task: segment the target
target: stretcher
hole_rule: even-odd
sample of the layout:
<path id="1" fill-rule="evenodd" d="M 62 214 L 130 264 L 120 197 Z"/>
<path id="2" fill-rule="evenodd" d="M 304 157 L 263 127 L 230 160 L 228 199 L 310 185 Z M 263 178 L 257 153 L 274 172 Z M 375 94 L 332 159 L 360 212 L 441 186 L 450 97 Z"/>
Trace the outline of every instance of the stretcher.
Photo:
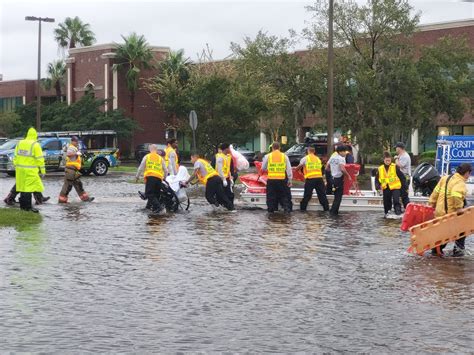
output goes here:
<path id="1" fill-rule="evenodd" d="M 411 243 L 408 249 L 408 252 L 423 255 L 424 252 L 434 248 L 438 248 L 438 253 L 440 254 L 439 249 L 440 245 L 445 244 L 470 235 L 474 233 L 474 206 L 462 210 L 445 215 L 423 223 L 414 226 L 410 228 L 410 232 L 411 236 L 410 241 Z"/>

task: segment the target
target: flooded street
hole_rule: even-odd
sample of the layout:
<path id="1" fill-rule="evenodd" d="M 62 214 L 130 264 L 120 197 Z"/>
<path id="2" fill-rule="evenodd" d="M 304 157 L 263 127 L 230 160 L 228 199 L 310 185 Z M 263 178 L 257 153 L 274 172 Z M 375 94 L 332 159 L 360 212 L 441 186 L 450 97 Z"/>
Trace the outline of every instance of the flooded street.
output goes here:
<path id="1" fill-rule="evenodd" d="M 40 207 L 43 223 L 29 230 L 0 229 L 0 351 L 57 351 L 132 352 L 141 351 L 320 352 L 443 352 L 466 353 L 474 349 L 474 255 L 458 258 L 417 257 L 407 254 L 408 234 L 399 231 L 399 221 L 384 220 L 381 213 L 342 213 L 338 219 L 322 213 L 294 213 L 289 216 L 239 208 L 238 213 L 215 213 L 206 203 L 201 192 L 192 196 L 190 212 L 150 217 L 136 193 L 143 185 L 131 184 L 132 175 L 112 174 L 104 178 L 83 178 L 85 189 L 97 199 L 91 204 L 80 203 L 75 192 L 70 193 L 74 202 L 66 206 L 55 204 L 63 181 L 60 175 L 46 178 L 46 195 L 51 195 L 53 202 Z M 3 199 L 14 182 L 13 178 L 0 178 L 0 192 Z M 466 247 L 474 249 L 474 238 L 467 238 Z"/>

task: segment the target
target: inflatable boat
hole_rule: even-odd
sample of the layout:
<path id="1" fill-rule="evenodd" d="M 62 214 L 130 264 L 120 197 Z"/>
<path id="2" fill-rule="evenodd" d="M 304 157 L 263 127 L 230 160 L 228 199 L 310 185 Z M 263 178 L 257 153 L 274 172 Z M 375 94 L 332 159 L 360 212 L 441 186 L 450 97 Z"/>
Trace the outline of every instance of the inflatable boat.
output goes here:
<path id="1" fill-rule="evenodd" d="M 360 190 L 357 182 L 360 166 L 356 164 L 347 164 L 346 168 L 353 180 L 351 185 L 346 181 L 344 187 L 344 193 L 339 211 L 379 211 L 383 213 L 383 199 L 379 192 L 375 188 L 375 177 L 372 177 L 372 190 Z M 267 175 L 261 171 L 261 162 L 255 162 L 257 173 L 243 175 L 239 178 L 244 186 L 244 189 L 241 194 L 241 200 L 247 205 L 256 208 L 266 209 L 266 191 Z M 302 188 L 293 187 L 291 190 L 294 209 L 299 208 L 299 202 L 303 199 L 304 189 Z M 323 210 L 314 191 L 312 198 L 307 206 L 307 210 L 312 211 Z M 410 201 L 415 203 L 422 204 L 427 203 L 429 197 L 421 194 L 415 196 L 412 190 Z M 293 181 L 304 181 L 304 177 L 301 171 L 297 171 L 293 167 Z M 329 203 L 332 204 L 334 197 L 333 195 L 327 195 Z"/>

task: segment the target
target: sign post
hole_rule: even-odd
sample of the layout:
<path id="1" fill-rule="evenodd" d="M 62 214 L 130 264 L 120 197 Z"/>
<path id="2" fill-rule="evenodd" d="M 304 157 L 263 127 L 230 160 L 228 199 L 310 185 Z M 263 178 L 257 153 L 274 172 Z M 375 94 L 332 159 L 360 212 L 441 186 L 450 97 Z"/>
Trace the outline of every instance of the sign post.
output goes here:
<path id="1" fill-rule="evenodd" d="M 195 133 L 197 128 L 198 121 L 196 112 L 193 110 L 192 110 L 189 115 L 189 120 L 190 126 L 192 130 L 193 134 L 193 152 L 196 153 L 196 137 Z"/>

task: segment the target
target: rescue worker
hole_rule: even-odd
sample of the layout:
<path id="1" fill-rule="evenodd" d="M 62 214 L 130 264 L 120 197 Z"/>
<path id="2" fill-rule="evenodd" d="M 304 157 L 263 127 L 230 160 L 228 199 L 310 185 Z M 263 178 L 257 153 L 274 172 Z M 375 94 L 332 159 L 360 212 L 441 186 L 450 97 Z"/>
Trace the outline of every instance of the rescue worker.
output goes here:
<path id="1" fill-rule="evenodd" d="M 435 217 L 439 217 L 459 210 L 465 207 L 467 191 L 466 182 L 470 177 L 472 170 L 472 166 L 466 162 L 457 167 L 455 175 L 445 176 L 441 178 L 430 197 L 428 203 L 435 208 Z M 464 237 L 455 241 L 455 245 L 453 251 L 453 256 L 464 256 L 465 252 L 465 237 Z M 439 246 L 439 252 L 442 256 L 446 244 L 444 244 Z M 432 249 L 432 254 L 437 254 L 436 248 Z"/>
<path id="2" fill-rule="evenodd" d="M 393 206 L 396 215 L 401 215 L 402 211 L 400 201 L 401 191 L 404 187 L 406 183 L 405 177 L 398 166 L 392 162 L 392 157 L 390 153 L 386 151 L 384 154 L 384 162 L 378 169 L 376 175 L 376 187 L 382 189 L 385 218 L 387 217 Z"/>
<path id="3" fill-rule="evenodd" d="M 82 154 L 79 150 L 79 140 L 77 136 L 72 136 L 70 144 L 66 147 L 65 167 L 65 171 L 64 182 L 59 196 L 58 203 L 68 203 L 68 195 L 71 191 L 73 186 L 82 201 L 87 202 L 92 202 L 94 199 L 94 197 L 90 197 L 84 190 L 82 182 L 80 179 L 81 175 L 80 170 L 82 166 Z"/>
<path id="4" fill-rule="evenodd" d="M 300 211 L 306 211 L 308 203 L 312 197 L 313 190 L 316 190 L 317 195 L 319 202 L 323 208 L 324 211 L 329 211 L 329 205 L 325 191 L 325 186 L 322 174 L 322 163 L 315 153 L 316 151 L 314 147 L 310 146 L 307 150 L 307 156 L 302 158 L 296 169 L 297 170 L 303 169 L 304 177 L 305 177 L 304 194 L 302 201 L 300 203 Z"/>
<path id="5" fill-rule="evenodd" d="M 165 159 L 158 154 L 158 147 L 154 144 L 150 144 L 149 149 L 150 153 L 144 156 L 138 169 L 136 175 L 136 181 L 138 182 L 140 175 L 143 173 L 145 184 L 145 199 L 147 199 L 147 203 L 146 208 L 151 210 L 156 213 L 161 212 L 163 206 L 160 200 L 160 196 L 163 180 L 167 175 L 167 171 Z"/>
<path id="6" fill-rule="evenodd" d="M 37 141 L 37 133 L 34 128 L 30 128 L 25 139 L 21 140 L 16 146 L 14 156 L 13 163 L 15 167 L 16 183 L 16 191 L 20 192 L 20 208 L 23 210 L 38 213 L 37 209 L 32 207 L 32 193 L 37 192 L 44 192 L 44 187 L 41 179 L 45 174 L 45 165 L 43 153 L 40 145 Z"/>
<path id="7" fill-rule="evenodd" d="M 325 174 L 326 182 L 326 195 L 333 195 L 334 193 L 334 183 L 332 174 L 328 164 L 326 164 Z M 330 157 L 331 158 L 338 155 L 338 154 L 335 150 Z M 337 148 L 336 146 L 335 149 Z"/>
<path id="8" fill-rule="evenodd" d="M 215 163 L 214 167 L 217 172 L 222 180 L 223 185 L 225 194 L 232 203 L 234 202 L 233 183 L 233 177 L 231 173 L 233 165 L 232 158 L 230 151 L 230 144 L 226 143 L 222 143 L 219 148 L 218 152 L 215 157 Z"/>
<path id="9" fill-rule="evenodd" d="M 166 167 L 170 175 L 176 175 L 178 172 L 179 166 L 177 150 L 178 146 L 177 139 L 173 138 L 167 141 L 167 146 L 165 150 L 165 157 Z"/>
<path id="10" fill-rule="evenodd" d="M 395 146 L 396 151 L 397 155 L 395 158 L 395 163 L 400 169 L 403 174 L 406 181 L 403 185 L 401 192 L 401 198 L 403 205 L 405 209 L 410 201 L 409 198 L 409 189 L 411 177 L 411 160 L 410 155 L 406 152 L 405 148 L 405 144 L 399 141 Z"/>
<path id="11" fill-rule="evenodd" d="M 16 190 L 16 185 L 15 183 L 10 191 L 10 192 L 4 200 L 5 204 L 10 205 L 10 206 L 14 205 L 16 201 L 15 202 L 16 197 L 19 193 L 20 192 Z M 49 196 L 45 196 L 40 192 L 33 192 L 33 196 L 35 200 L 35 204 L 38 205 L 42 204 L 48 201 L 50 198 Z"/>
<path id="12" fill-rule="evenodd" d="M 268 175 L 266 190 L 266 200 L 268 212 L 272 213 L 278 210 L 280 203 L 286 213 L 290 213 L 292 209 L 291 184 L 292 174 L 291 165 L 288 156 L 280 151 L 280 145 L 277 141 L 272 144 L 272 152 L 265 156 L 262 163 L 262 172 L 267 171 Z"/>
<path id="13" fill-rule="evenodd" d="M 333 203 L 330 210 L 330 214 L 334 216 L 338 215 L 340 206 L 342 199 L 344 188 L 344 176 L 352 182 L 352 178 L 345 168 L 345 158 L 347 151 L 346 147 L 342 145 L 336 146 L 336 154 L 333 154 L 326 164 L 326 171 L 329 169 L 333 180 L 333 186 L 334 198 Z"/>
<path id="14" fill-rule="evenodd" d="M 232 211 L 234 210 L 233 202 L 229 200 L 224 191 L 223 181 L 217 172 L 208 161 L 201 158 L 196 152 L 191 155 L 191 161 L 194 166 L 194 172 L 184 185 L 187 186 L 191 181 L 197 177 L 201 184 L 205 185 L 205 196 L 207 201 L 212 205 L 216 207 L 223 205 L 227 210 Z"/>

